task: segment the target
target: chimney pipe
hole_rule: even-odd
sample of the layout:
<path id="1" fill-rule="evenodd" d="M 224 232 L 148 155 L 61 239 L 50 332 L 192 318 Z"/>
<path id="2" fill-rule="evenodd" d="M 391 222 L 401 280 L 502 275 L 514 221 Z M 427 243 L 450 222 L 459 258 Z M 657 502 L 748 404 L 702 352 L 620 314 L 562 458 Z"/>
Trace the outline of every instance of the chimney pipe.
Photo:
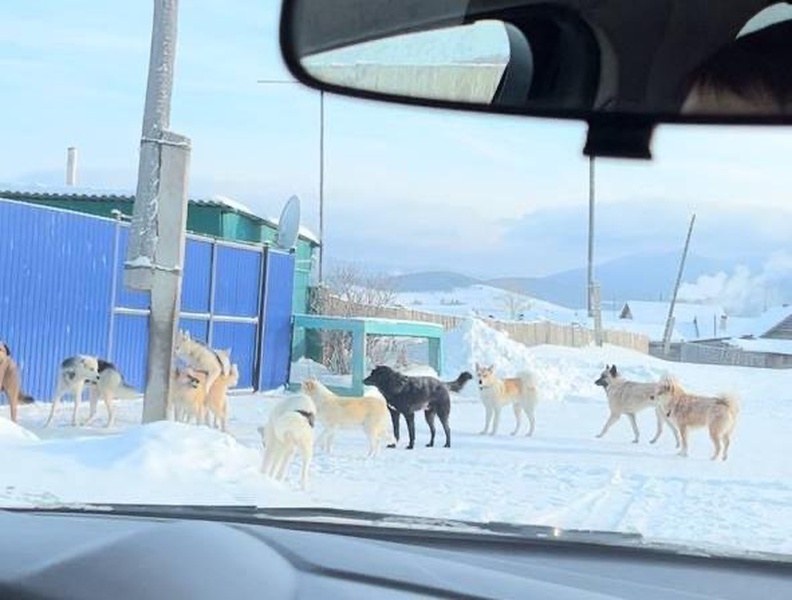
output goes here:
<path id="1" fill-rule="evenodd" d="M 77 149 L 74 147 L 68 147 L 67 152 L 67 162 L 66 185 L 69 186 L 73 186 L 77 185 Z"/>

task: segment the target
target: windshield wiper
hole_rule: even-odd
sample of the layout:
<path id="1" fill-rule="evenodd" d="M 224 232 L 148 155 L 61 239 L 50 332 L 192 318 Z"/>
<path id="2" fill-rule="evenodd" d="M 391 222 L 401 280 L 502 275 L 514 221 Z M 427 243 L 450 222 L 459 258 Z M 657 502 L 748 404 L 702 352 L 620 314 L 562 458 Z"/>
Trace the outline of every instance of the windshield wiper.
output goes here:
<path id="1" fill-rule="evenodd" d="M 597 546 L 607 548 L 632 549 L 669 554 L 791 564 L 792 557 L 773 553 L 719 548 L 711 551 L 689 544 L 648 541 L 641 534 L 601 530 L 562 529 L 557 527 L 499 522 L 482 522 L 393 514 L 359 510 L 313 507 L 261 507 L 253 505 L 173 505 L 151 504 L 88 504 L 59 504 L 28 508 L 11 508 L 1 509 L 11 512 L 69 514 L 95 514 L 162 519 L 190 519 L 221 522 L 250 523 L 295 530 L 378 539 L 407 543 L 456 542 L 515 544 L 519 545 L 546 544 Z"/>

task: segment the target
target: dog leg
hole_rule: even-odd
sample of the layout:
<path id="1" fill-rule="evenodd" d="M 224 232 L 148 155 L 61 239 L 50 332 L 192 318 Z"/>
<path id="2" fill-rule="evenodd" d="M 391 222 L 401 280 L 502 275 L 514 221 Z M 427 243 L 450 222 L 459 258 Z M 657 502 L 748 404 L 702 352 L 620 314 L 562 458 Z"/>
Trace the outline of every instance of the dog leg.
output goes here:
<path id="1" fill-rule="evenodd" d="M 728 432 L 723 435 L 723 449 L 722 460 L 725 461 L 727 460 L 730 443 L 730 433 Z"/>
<path id="2" fill-rule="evenodd" d="M 52 400 L 50 413 L 44 425 L 44 429 L 45 428 L 49 427 L 54 415 L 56 410 L 59 406 L 61 398 L 64 393 L 61 384 L 58 384 L 55 395 Z"/>
<path id="3" fill-rule="evenodd" d="M 488 433 L 490 425 L 492 418 L 492 409 L 490 403 L 484 403 L 485 411 L 485 425 L 484 429 L 480 433 L 480 435 L 484 435 Z"/>
<path id="4" fill-rule="evenodd" d="M 96 385 L 89 388 L 89 415 L 87 419 L 82 425 L 86 426 L 91 423 L 95 417 L 97 412 L 99 397 L 99 393 Z"/>
<path id="5" fill-rule="evenodd" d="M 308 477 L 312 460 L 313 450 L 312 443 L 309 441 L 300 445 L 301 453 L 301 462 L 302 460 L 300 483 L 302 491 L 307 489 Z"/>
<path id="6" fill-rule="evenodd" d="M 451 432 L 450 428 L 449 421 L 450 412 L 443 411 L 438 413 L 438 417 L 443 427 L 445 436 L 445 441 L 444 448 L 450 448 L 451 444 Z"/>
<path id="7" fill-rule="evenodd" d="M 526 437 L 532 437 L 535 429 L 535 407 L 531 406 L 526 412 L 529 420 L 529 429 Z"/>
<path id="8" fill-rule="evenodd" d="M 425 419 L 429 427 L 430 431 L 430 440 L 426 447 L 433 447 L 434 445 L 436 432 L 435 423 L 435 411 L 429 408 L 424 411 Z"/>
<path id="9" fill-rule="evenodd" d="M 681 439 L 681 449 L 678 454 L 678 455 L 683 457 L 687 457 L 688 453 L 688 440 L 687 438 L 688 430 L 686 426 L 680 426 L 679 430 Z"/>
<path id="10" fill-rule="evenodd" d="M 619 420 L 621 414 L 615 413 L 611 413 L 603 428 L 600 433 L 595 437 L 602 438 L 612 426 L 614 424 Z"/>
<path id="11" fill-rule="evenodd" d="M 75 386 L 74 397 L 74 405 L 72 421 L 72 427 L 77 427 L 77 417 L 82 397 L 84 387 L 84 383 L 81 382 Z"/>
<path id="12" fill-rule="evenodd" d="M 634 413 L 628 413 L 627 415 L 634 433 L 634 438 L 633 443 L 638 445 L 639 441 L 639 429 L 638 429 L 636 417 Z"/>
<path id="13" fill-rule="evenodd" d="M 656 433 L 654 437 L 650 440 L 650 444 L 655 444 L 660 437 L 663 431 L 663 424 L 664 418 L 663 420 L 662 410 L 657 406 L 655 412 L 656 413 L 657 423 Z"/>
<path id="14" fill-rule="evenodd" d="M 714 447 L 714 452 L 711 458 L 713 461 L 718 459 L 720 455 L 721 449 L 721 442 L 720 435 L 714 423 L 709 429 L 710 437 Z"/>
<path id="15" fill-rule="evenodd" d="M 493 408 L 494 413 L 492 429 L 489 435 L 495 435 L 499 427 L 500 415 L 501 410 L 501 406 L 495 405 Z"/>
<path id="16" fill-rule="evenodd" d="M 405 415 L 407 423 L 409 438 L 409 443 L 407 449 L 414 449 L 415 431 L 415 417 L 414 413 L 410 412 Z"/>
<path id="17" fill-rule="evenodd" d="M 521 426 L 522 408 L 519 403 L 513 403 L 513 409 L 515 417 L 515 427 L 511 435 L 514 436 L 517 434 Z"/>
<path id="18" fill-rule="evenodd" d="M 400 434 L 400 414 L 398 411 L 389 409 L 390 416 L 392 421 L 393 435 L 396 441 L 394 443 L 388 444 L 388 448 L 395 448 L 399 440 Z"/>
<path id="19" fill-rule="evenodd" d="M 106 393 L 103 398 L 108 414 L 108 419 L 105 427 L 110 428 L 114 423 L 115 418 L 113 406 L 113 399 L 111 394 Z"/>

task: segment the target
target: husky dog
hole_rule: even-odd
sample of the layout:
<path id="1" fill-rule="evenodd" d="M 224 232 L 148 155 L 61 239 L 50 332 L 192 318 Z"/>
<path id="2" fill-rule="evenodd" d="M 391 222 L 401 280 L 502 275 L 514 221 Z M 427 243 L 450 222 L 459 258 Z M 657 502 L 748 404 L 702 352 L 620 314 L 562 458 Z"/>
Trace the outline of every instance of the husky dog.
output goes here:
<path id="1" fill-rule="evenodd" d="M 99 367 L 99 360 L 96 356 L 77 355 L 66 359 L 61 363 L 58 374 L 55 394 L 53 399 L 49 416 L 43 427 L 49 426 L 63 396 L 70 394 L 74 396 L 74 406 L 72 420 L 72 426 L 77 426 L 77 415 L 83 392 L 86 384 L 98 384 L 100 378 Z"/>
<path id="2" fill-rule="evenodd" d="M 98 402 L 100 398 L 104 401 L 108 414 L 108 420 L 105 427 L 111 427 L 114 422 L 113 399 L 132 399 L 139 396 L 139 392 L 126 383 L 121 373 L 114 364 L 101 359 L 97 359 L 99 377 L 95 384 L 88 382 L 89 386 L 90 410 L 89 417 L 85 424 L 90 424 L 96 415 Z"/>
<path id="3" fill-rule="evenodd" d="M 213 421 L 212 426 L 226 432 L 228 413 L 228 389 L 237 386 L 239 379 L 239 374 L 237 364 L 232 364 L 229 375 L 220 375 L 210 389 L 205 401 L 205 417 L 208 425 L 211 416 Z"/>
<path id="4" fill-rule="evenodd" d="M 17 365 L 11 356 L 11 352 L 6 342 L 0 340 L 0 391 L 5 393 L 7 397 L 10 409 L 10 414 L 12 421 L 17 422 L 17 412 L 18 404 L 29 404 L 34 402 L 34 399 L 30 396 L 21 392 L 21 379 Z"/>
<path id="5" fill-rule="evenodd" d="M 230 349 L 222 350 L 214 350 L 202 342 L 192 339 L 189 333 L 180 330 L 177 339 L 175 353 L 177 358 L 189 364 L 193 369 L 206 373 L 205 390 L 208 395 L 215 380 L 222 375 L 231 376 Z"/>
<path id="6" fill-rule="evenodd" d="M 740 409 L 738 397 L 732 395 L 724 394 L 712 397 L 687 393 L 675 378 L 667 376 L 657 385 L 653 399 L 666 416 L 674 422 L 679 429 L 681 444 L 680 456 L 688 456 L 688 428 L 708 428 L 714 449 L 711 459 L 716 460 L 722 454 L 722 460 L 727 460 L 731 437 L 736 424 Z"/>
<path id="7" fill-rule="evenodd" d="M 399 441 L 399 422 L 400 414 L 404 415 L 407 422 L 409 437 L 408 449 L 413 449 L 415 438 L 414 413 L 419 410 L 424 410 L 425 418 L 430 429 L 431 438 L 426 447 L 433 447 L 436 433 L 435 426 L 435 414 L 439 419 L 444 429 L 446 441 L 444 447 L 450 447 L 450 398 L 447 386 L 434 377 L 415 377 L 402 374 L 386 366 L 376 366 L 363 382 L 366 385 L 375 386 L 385 398 L 391 414 L 394 438 Z M 394 447 L 395 443 L 388 446 Z"/>
<path id="8" fill-rule="evenodd" d="M 535 410 L 538 400 L 537 389 L 534 376 L 531 372 L 525 371 L 512 378 L 499 379 L 494 372 L 494 366 L 482 366 L 477 363 L 476 370 L 482 402 L 486 411 L 484 429 L 479 433 L 494 435 L 497 431 L 500 419 L 500 413 L 503 407 L 512 404 L 516 423 L 511 435 L 516 435 L 520 428 L 522 411 L 527 415 L 530 425 L 527 435 L 531 436 L 534 432 L 535 426 Z M 490 431 L 490 422 L 492 426 Z"/>
<path id="9" fill-rule="evenodd" d="M 284 480 L 295 451 L 300 453 L 302 462 L 300 481 L 302 489 L 306 488 L 313 455 L 314 431 L 317 409 L 310 397 L 303 395 L 289 396 L 278 403 L 271 411 L 266 425 L 258 428 L 264 450 L 264 454 L 261 471 L 267 476 L 280 481 Z"/>
<path id="10" fill-rule="evenodd" d="M 331 452 L 333 440 L 337 429 L 362 429 L 366 435 L 369 443 L 368 457 L 375 456 L 379 450 L 381 441 L 388 443 L 396 443 L 390 431 L 389 412 L 384 399 L 380 396 L 348 397 L 339 397 L 314 378 L 305 381 L 302 385 L 302 392 L 311 397 L 317 408 L 317 418 L 324 428 L 317 442 L 327 453 Z"/>
<path id="11" fill-rule="evenodd" d="M 656 434 L 650 443 L 655 444 L 663 432 L 663 422 L 668 425 L 675 437 L 677 449 L 680 443 L 678 431 L 674 425 L 652 399 L 656 391 L 656 383 L 642 383 L 630 381 L 622 378 L 615 365 L 605 368 L 594 383 L 605 390 L 611 413 L 602 430 L 596 437 L 600 438 L 604 436 L 613 424 L 619 420 L 622 414 L 626 414 L 630 421 L 634 434 L 633 443 L 639 443 L 639 432 L 635 415 L 643 410 L 654 406 L 657 418 L 657 429 Z"/>

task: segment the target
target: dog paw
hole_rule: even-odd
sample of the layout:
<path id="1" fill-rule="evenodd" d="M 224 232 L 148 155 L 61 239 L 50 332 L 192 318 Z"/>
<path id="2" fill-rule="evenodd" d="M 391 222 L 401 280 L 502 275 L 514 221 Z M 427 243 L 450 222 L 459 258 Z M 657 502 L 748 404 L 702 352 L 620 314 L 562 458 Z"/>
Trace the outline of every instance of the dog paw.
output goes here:
<path id="1" fill-rule="evenodd" d="M 389 445 L 388 443 L 387 448 L 396 448 L 396 444 L 394 443 L 390 444 Z"/>
<path id="2" fill-rule="evenodd" d="M 638 444 L 639 442 L 639 440 L 637 439 L 635 439 L 631 442 L 634 444 Z"/>
<path id="3" fill-rule="evenodd" d="M 434 447 L 434 444 L 432 443 L 427 443 L 426 446 L 427 448 Z"/>
<path id="4" fill-rule="evenodd" d="M 414 449 L 414 446 L 413 445 L 409 445 L 405 448 L 408 450 L 410 450 Z"/>

